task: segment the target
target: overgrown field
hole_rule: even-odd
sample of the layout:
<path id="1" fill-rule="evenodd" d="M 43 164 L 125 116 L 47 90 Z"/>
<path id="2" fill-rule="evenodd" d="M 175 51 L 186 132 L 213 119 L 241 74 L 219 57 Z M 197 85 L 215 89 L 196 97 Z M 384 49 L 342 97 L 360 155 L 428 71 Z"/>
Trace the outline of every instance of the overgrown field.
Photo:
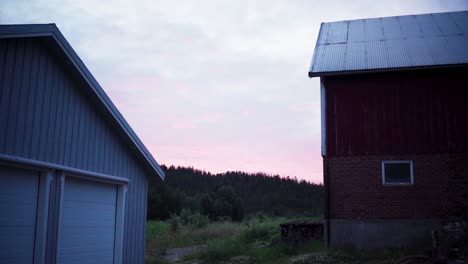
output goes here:
<path id="1" fill-rule="evenodd" d="M 291 249 L 282 245 L 280 241 L 280 235 L 279 224 L 286 222 L 301 219 L 295 219 L 260 217 L 252 217 L 240 223 L 226 221 L 214 222 L 204 221 L 207 219 L 197 219 L 204 216 L 191 216 L 191 219 L 182 219 L 178 217 L 174 217 L 167 221 L 148 221 L 147 225 L 146 258 L 147 263 L 170 263 L 162 258 L 167 249 L 198 246 L 196 250 L 177 263 L 230 263 L 234 264 L 265 263 L 279 264 L 334 263 L 391 263 L 401 256 L 414 253 L 414 251 L 402 250 L 371 252 L 359 252 L 346 249 L 327 249 L 321 241 L 313 241 L 304 247 Z"/>

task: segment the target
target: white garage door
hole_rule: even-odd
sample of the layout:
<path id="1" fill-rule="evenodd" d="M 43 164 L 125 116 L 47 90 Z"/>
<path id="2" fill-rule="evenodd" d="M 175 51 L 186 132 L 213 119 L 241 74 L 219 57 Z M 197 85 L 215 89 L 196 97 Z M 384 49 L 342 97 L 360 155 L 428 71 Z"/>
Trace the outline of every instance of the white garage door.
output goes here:
<path id="1" fill-rule="evenodd" d="M 14 168 L 0 166 L 0 263 L 16 264 L 19 263 L 32 263 L 34 256 L 34 250 L 36 223 L 36 218 L 38 201 L 39 179 L 39 173 L 32 171 Z"/>
<path id="2" fill-rule="evenodd" d="M 61 221 L 59 233 L 57 263 L 65 263 L 69 264 L 74 263 L 113 263 L 115 230 L 117 187 L 116 185 L 91 181 L 70 177 L 65 177 L 64 194 L 61 215 Z"/>

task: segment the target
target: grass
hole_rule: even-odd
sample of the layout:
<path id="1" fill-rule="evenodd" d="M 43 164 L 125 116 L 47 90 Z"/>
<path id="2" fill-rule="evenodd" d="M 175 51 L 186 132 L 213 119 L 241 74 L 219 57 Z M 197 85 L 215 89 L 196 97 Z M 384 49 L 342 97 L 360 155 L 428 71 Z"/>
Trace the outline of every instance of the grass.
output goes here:
<path id="1" fill-rule="evenodd" d="M 147 263 L 165 263 L 160 257 L 169 248 L 174 248 L 185 247 L 208 244 L 211 241 L 227 240 L 232 237 L 242 232 L 243 227 L 241 224 L 229 222 L 213 222 L 204 227 L 199 227 L 188 225 L 182 225 L 175 231 L 171 230 L 171 226 L 168 222 L 160 221 L 147 221 L 146 254 Z"/>
<path id="2" fill-rule="evenodd" d="M 217 263 L 236 264 L 265 263 L 278 264 L 283 263 L 296 264 L 319 263 L 317 264 L 340 263 L 391 263 L 399 257 L 410 254 L 421 254 L 420 246 L 411 249 L 376 251 L 359 251 L 348 248 L 327 249 L 322 241 L 312 241 L 302 247 L 290 248 L 283 245 L 280 240 L 279 224 L 290 221 L 302 220 L 298 219 L 255 217 L 241 223 L 225 222 L 213 222 L 203 227 L 198 227 L 191 225 L 180 225 L 176 231 L 172 230 L 169 223 L 158 221 L 147 221 L 147 263 L 169 263 L 159 258 L 168 248 L 204 245 L 190 255 L 185 257 L 184 261 L 199 261 L 196 263 Z"/>

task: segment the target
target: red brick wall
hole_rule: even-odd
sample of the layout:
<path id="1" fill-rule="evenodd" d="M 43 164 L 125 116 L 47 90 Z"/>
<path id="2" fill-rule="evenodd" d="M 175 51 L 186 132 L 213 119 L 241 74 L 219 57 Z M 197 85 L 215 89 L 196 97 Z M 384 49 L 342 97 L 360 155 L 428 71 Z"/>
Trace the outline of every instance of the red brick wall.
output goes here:
<path id="1" fill-rule="evenodd" d="M 412 155 L 370 155 L 348 156 L 324 156 L 324 167 L 328 165 L 324 170 L 328 177 L 330 192 L 330 219 L 376 219 L 438 217 L 457 214 L 464 210 L 466 215 L 468 208 L 468 153 L 460 154 L 434 154 Z M 413 160 L 414 186 L 382 186 L 382 179 L 381 160 Z"/>

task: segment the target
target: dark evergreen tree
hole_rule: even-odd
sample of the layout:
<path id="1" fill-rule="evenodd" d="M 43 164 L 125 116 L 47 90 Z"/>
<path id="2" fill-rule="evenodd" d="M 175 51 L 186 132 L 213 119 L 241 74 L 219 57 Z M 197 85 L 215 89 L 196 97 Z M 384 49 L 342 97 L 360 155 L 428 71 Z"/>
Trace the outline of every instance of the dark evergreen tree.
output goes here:
<path id="1" fill-rule="evenodd" d="M 148 217 L 154 219 L 167 219 L 170 214 L 178 214 L 183 207 L 193 211 L 197 211 L 214 219 L 221 217 L 228 217 L 234 220 L 241 220 L 245 214 L 262 212 L 268 214 L 280 216 L 319 215 L 323 213 L 323 184 L 313 184 L 303 180 L 299 181 L 295 178 L 283 177 L 261 173 L 230 172 L 214 174 L 188 167 L 161 166 L 166 173 L 166 178 L 165 182 L 160 181 L 157 177 L 153 177 L 150 181 L 148 200 Z"/>

